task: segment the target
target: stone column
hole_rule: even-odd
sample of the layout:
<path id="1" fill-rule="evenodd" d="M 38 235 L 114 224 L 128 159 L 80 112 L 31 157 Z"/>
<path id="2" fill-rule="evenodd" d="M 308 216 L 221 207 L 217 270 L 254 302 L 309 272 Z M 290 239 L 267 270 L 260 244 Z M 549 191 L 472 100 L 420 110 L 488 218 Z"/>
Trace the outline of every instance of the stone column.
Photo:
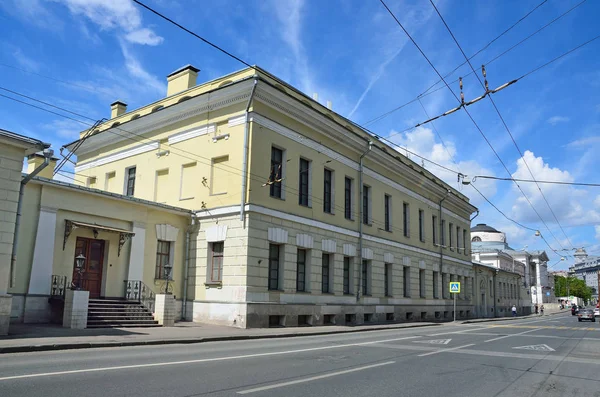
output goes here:
<path id="1" fill-rule="evenodd" d="M 143 281 L 144 250 L 145 246 L 145 239 L 146 225 L 142 223 L 134 222 L 133 227 L 133 233 L 135 233 L 131 240 L 129 264 L 127 280 L 136 280 Z"/>
<path id="2" fill-rule="evenodd" d="M 65 298 L 63 320 L 63 327 L 75 329 L 83 329 L 87 327 L 88 306 L 89 300 L 89 291 L 74 290 L 68 289 L 65 294 Z"/>
<path id="3" fill-rule="evenodd" d="M 53 208 L 41 207 L 39 217 L 32 263 L 28 293 L 25 303 L 24 318 L 24 323 L 44 323 L 49 321 L 50 317 L 50 308 L 48 302 L 51 290 L 51 281 L 53 270 L 54 249 L 56 236 L 56 226 L 57 210 Z"/>
<path id="4" fill-rule="evenodd" d="M 12 302 L 12 296 L 7 294 L 0 294 L 0 336 L 8 334 L 10 319 Z"/>
<path id="5" fill-rule="evenodd" d="M 155 298 L 155 311 L 154 315 L 158 323 L 166 327 L 174 326 L 176 313 L 176 304 L 174 296 L 170 294 L 157 294 Z"/>

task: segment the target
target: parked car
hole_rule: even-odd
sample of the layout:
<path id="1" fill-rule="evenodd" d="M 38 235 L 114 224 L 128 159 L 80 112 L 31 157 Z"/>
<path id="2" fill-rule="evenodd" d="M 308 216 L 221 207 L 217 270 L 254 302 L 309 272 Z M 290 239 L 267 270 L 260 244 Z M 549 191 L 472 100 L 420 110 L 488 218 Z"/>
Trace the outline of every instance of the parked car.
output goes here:
<path id="1" fill-rule="evenodd" d="M 594 309 L 594 317 L 600 317 L 600 307 L 599 309 L 598 307 Z"/>
<path id="2" fill-rule="evenodd" d="M 597 321 L 595 319 L 594 312 L 590 309 L 583 309 L 579 311 L 578 316 L 578 321 L 580 322 L 584 320 L 588 320 L 593 322 Z"/>

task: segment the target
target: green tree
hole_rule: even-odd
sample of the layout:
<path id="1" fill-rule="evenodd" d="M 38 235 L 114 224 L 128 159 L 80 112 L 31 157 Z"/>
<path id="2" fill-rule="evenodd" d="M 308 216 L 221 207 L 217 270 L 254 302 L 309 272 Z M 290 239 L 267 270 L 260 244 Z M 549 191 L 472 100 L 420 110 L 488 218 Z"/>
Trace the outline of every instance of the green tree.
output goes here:
<path id="1" fill-rule="evenodd" d="M 555 284 L 555 296 L 561 297 L 566 296 L 575 296 L 580 298 L 587 302 L 587 301 L 591 300 L 592 294 L 592 289 L 586 285 L 584 281 L 575 277 L 570 277 L 554 276 Z"/>

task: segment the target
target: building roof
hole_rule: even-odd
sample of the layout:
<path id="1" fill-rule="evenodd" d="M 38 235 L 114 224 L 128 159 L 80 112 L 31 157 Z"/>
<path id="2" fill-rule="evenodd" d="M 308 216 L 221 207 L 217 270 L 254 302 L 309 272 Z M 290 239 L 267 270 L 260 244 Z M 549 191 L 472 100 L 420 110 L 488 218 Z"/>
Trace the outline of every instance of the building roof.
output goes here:
<path id="1" fill-rule="evenodd" d="M 137 203 L 142 205 L 156 207 L 168 211 L 192 215 L 194 211 L 182 208 L 159 203 L 151 201 L 109 192 L 98 189 L 89 188 L 61 181 L 36 176 L 32 180 L 43 184 L 47 184 L 79 191 L 82 192 L 96 194 L 134 203 Z"/>
<path id="2" fill-rule="evenodd" d="M 18 134 L 4 129 L 0 129 L 0 138 L 6 138 L 13 141 L 20 146 L 30 147 L 36 151 L 42 150 L 50 147 L 50 143 L 46 143 L 39 140 Z"/>
<path id="3" fill-rule="evenodd" d="M 481 232 L 498 233 L 502 233 L 497 230 L 485 224 L 477 224 L 476 226 L 471 228 L 471 232 Z"/>

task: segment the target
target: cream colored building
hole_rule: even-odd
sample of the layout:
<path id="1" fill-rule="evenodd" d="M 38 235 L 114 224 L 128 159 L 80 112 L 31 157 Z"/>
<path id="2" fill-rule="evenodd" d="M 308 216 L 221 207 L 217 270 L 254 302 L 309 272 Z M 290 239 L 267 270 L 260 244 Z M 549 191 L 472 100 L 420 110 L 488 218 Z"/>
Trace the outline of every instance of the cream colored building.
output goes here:
<path id="1" fill-rule="evenodd" d="M 474 301 L 476 317 L 503 317 L 512 315 L 511 309 L 514 304 L 517 309 L 518 315 L 530 314 L 530 299 L 523 293 L 522 284 L 523 276 L 517 273 L 499 268 L 491 264 L 479 262 L 474 259 L 473 266 L 475 277 L 475 296 Z"/>
<path id="2" fill-rule="evenodd" d="M 168 76 L 167 98 L 131 111 L 121 101 L 111 104 L 112 118 L 94 130 L 81 132 L 81 140 L 66 146 L 77 154 L 76 178 L 88 187 L 194 211 L 200 228 L 191 257 L 185 318 L 191 320 L 245 327 L 385 321 L 452 319 L 452 300 L 447 288 L 450 280 L 464 283 L 457 308 L 457 318 L 474 316 L 472 299 L 474 278 L 470 254 L 470 215 L 476 210 L 465 197 L 425 169 L 338 114 L 261 69 L 252 67 L 196 86 L 198 70 L 188 65 Z"/>
<path id="3" fill-rule="evenodd" d="M 34 152 L 48 148 L 50 146 L 38 140 L 19 135 L 5 130 L 0 129 L 0 335 L 7 335 L 9 326 L 12 300 L 10 288 L 12 284 L 11 274 L 14 269 L 13 254 L 13 245 L 21 187 L 23 179 L 21 173 L 24 157 Z"/>
<path id="4" fill-rule="evenodd" d="M 153 295 L 168 290 L 175 295 L 179 302 L 177 308 L 181 314 L 185 274 L 186 248 L 186 240 L 191 241 L 191 212 L 184 209 L 53 180 L 52 173 L 53 163 L 27 184 L 25 188 L 16 266 L 11 276 L 12 282 L 7 291 L 12 295 L 11 322 L 44 323 L 56 320 L 65 289 L 79 287 L 90 292 L 90 299 L 101 298 L 115 300 L 140 298 L 137 294 L 145 292 L 149 308 L 153 306 Z M 80 276 L 75 267 L 75 259 L 80 253 L 85 257 L 84 273 Z M 40 156 L 34 154 L 29 156 L 29 172 L 39 164 Z M 163 266 L 168 262 L 173 267 L 167 287 Z M 139 292 L 140 282 L 149 290 Z"/>

